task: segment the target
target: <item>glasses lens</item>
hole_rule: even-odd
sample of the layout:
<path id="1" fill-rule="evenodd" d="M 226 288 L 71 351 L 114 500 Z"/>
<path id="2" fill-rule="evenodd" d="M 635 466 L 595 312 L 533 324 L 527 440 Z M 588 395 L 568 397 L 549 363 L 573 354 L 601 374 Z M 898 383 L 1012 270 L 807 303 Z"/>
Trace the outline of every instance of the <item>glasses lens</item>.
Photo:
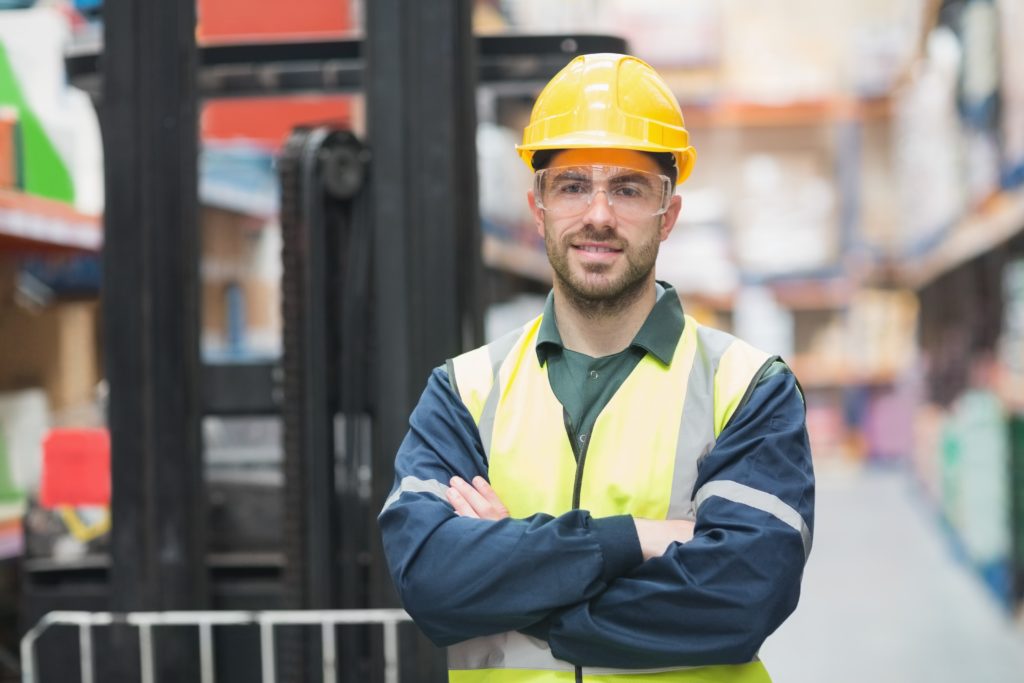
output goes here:
<path id="1" fill-rule="evenodd" d="M 537 174 L 536 194 L 540 199 L 542 208 L 554 215 L 561 216 L 575 216 L 585 212 L 598 192 L 604 192 L 610 205 L 618 217 L 625 219 L 638 219 L 647 218 L 664 212 L 666 199 L 671 191 L 670 182 L 667 177 L 627 168 L 595 166 L 581 166 L 544 169 Z"/>

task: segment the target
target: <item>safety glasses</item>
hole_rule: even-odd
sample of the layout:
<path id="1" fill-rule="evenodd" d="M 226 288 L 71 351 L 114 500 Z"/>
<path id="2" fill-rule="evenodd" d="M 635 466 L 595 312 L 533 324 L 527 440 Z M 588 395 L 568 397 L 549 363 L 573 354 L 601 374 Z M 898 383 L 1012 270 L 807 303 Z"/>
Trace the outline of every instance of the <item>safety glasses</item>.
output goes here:
<path id="1" fill-rule="evenodd" d="M 594 165 L 546 168 L 536 172 L 534 193 L 537 205 L 554 217 L 575 217 L 587 211 L 597 193 L 603 192 L 611 208 L 619 218 L 627 220 L 640 220 L 663 214 L 667 209 L 673 190 L 670 177 L 625 167 Z"/>

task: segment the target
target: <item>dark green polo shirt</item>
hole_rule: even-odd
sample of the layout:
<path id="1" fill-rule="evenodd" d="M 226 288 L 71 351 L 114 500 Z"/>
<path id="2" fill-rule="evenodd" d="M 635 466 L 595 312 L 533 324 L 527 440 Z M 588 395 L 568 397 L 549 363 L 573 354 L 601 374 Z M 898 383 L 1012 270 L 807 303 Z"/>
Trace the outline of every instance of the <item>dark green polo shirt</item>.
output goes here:
<path id="1" fill-rule="evenodd" d="M 659 280 L 658 299 L 645 321 L 628 347 L 622 351 L 612 355 L 596 358 L 565 348 L 558 330 L 552 293 L 548 296 L 536 344 L 537 361 L 542 365 L 547 364 L 547 373 L 552 391 L 562 405 L 567 428 L 574 441 L 574 452 L 577 458 L 584 450 L 598 416 L 624 381 L 647 353 L 666 366 L 670 364 L 684 327 L 684 317 L 679 298 L 672 286 Z M 758 382 L 788 369 L 782 362 L 776 362 L 763 373 Z"/>

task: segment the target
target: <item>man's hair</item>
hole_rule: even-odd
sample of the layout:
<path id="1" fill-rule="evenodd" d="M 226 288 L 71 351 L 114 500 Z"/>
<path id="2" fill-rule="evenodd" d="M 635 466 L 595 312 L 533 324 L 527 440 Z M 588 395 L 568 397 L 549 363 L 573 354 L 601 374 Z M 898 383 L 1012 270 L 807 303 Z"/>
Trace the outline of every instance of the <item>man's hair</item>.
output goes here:
<path id="1" fill-rule="evenodd" d="M 642 152 L 654 159 L 662 173 L 669 178 L 674 188 L 678 171 L 676 167 L 674 154 L 669 153 L 647 152 Z M 534 170 L 540 170 L 548 167 L 555 155 L 566 150 L 558 149 L 535 150 L 532 159 L 532 163 Z"/>

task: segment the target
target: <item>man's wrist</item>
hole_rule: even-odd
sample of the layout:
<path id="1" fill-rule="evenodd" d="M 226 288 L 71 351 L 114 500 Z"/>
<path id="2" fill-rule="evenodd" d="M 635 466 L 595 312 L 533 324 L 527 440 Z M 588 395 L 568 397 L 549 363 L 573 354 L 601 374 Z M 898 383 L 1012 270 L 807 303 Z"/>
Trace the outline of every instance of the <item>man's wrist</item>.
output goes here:
<path id="1" fill-rule="evenodd" d="M 666 553 L 673 543 L 685 543 L 693 539 L 694 523 L 686 520 L 654 520 L 635 518 L 634 522 L 642 553 L 645 560 L 661 556 Z"/>

